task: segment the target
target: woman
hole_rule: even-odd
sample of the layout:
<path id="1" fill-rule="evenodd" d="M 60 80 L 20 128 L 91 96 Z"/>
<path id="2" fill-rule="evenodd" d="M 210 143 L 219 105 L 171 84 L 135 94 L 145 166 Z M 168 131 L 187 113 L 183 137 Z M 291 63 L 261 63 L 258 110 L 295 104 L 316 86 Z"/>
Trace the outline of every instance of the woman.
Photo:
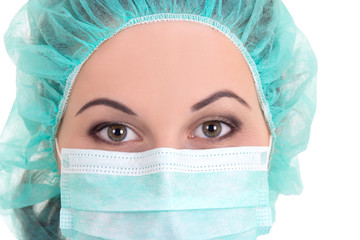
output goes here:
<path id="1" fill-rule="evenodd" d="M 1 206 L 4 214 L 10 214 L 19 239 L 185 239 L 255 239 L 259 235 L 268 233 L 274 219 L 274 205 L 278 194 L 297 194 L 302 192 L 296 155 L 306 147 L 315 107 L 315 86 L 316 60 L 306 39 L 296 27 L 281 1 L 184 1 L 180 2 L 160 1 L 61 1 L 51 2 L 29 1 L 14 19 L 5 37 L 7 49 L 18 68 L 17 98 L 3 132 L 0 146 L 2 169 L 1 180 L 6 187 L 1 190 Z M 213 168 L 224 163 L 233 168 Z"/>

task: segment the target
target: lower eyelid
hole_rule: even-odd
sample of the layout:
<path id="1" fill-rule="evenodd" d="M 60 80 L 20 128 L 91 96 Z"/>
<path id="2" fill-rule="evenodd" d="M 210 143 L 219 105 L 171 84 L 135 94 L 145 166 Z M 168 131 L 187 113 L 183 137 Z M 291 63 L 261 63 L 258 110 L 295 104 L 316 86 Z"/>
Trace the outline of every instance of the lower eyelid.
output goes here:
<path id="1" fill-rule="evenodd" d="M 193 140 L 198 142 L 201 143 L 211 143 L 215 144 L 223 141 L 230 140 L 231 137 L 236 134 L 239 130 L 240 129 L 234 129 L 234 130 L 225 135 L 220 137 L 210 138 L 192 137 Z"/>

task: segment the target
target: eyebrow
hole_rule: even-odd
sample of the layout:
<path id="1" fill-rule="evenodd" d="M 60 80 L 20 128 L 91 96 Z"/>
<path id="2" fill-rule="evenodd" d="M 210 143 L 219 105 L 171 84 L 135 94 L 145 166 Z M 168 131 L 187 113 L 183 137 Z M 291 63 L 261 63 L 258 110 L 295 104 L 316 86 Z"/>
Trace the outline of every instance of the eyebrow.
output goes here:
<path id="1" fill-rule="evenodd" d="M 200 101 L 192 106 L 191 109 L 192 111 L 196 111 L 201 109 L 214 102 L 221 98 L 226 97 L 233 98 L 235 99 L 243 105 L 248 108 L 251 109 L 250 105 L 242 98 L 231 91 L 227 90 L 222 90 L 224 91 L 219 91 Z"/>
<path id="2" fill-rule="evenodd" d="M 130 108 L 123 104 L 106 98 L 99 98 L 91 101 L 86 104 L 77 112 L 75 116 L 76 116 L 84 111 L 89 108 L 93 106 L 99 105 L 103 105 L 111 107 L 121 111 L 128 114 L 132 115 L 137 116 Z"/>
<path id="3" fill-rule="evenodd" d="M 228 90 L 223 90 L 225 91 L 219 91 L 200 101 L 192 106 L 191 109 L 193 111 L 197 111 L 216 101 L 221 98 L 226 97 L 233 98 L 235 99 L 243 105 L 250 109 L 252 109 L 251 108 L 247 102 L 242 98 L 234 93 Z M 125 105 L 119 102 L 106 98 L 99 98 L 91 101 L 85 104 L 75 115 L 76 116 L 83 112 L 87 109 L 93 106 L 99 105 L 103 105 L 108 106 L 121 111 L 128 114 L 136 116 L 138 115 L 128 107 Z"/>

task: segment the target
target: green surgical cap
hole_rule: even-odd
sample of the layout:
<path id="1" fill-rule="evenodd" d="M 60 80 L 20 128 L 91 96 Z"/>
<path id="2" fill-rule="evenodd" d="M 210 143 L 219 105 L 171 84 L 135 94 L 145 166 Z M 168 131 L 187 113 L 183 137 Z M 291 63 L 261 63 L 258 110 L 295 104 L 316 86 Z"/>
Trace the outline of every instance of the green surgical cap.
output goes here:
<path id="1" fill-rule="evenodd" d="M 179 1 L 171 0 L 30 0 L 21 8 L 12 21 L 5 35 L 5 43 L 8 54 L 17 67 L 16 98 L 0 138 L 0 212 L 18 239 L 64 239 L 59 229 L 60 191 L 60 174 L 57 166 L 54 139 L 61 119 L 64 113 L 72 86 L 81 67 L 86 60 L 101 43 L 123 29 L 137 24 L 168 20 L 177 20 L 197 22 L 216 29 L 227 36 L 239 49 L 248 63 L 251 70 L 260 103 L 273 138 L 273 146 L 269 169 L 270 202 L 274 214 L 274 204 L 279 194 L 300 194 L 302 188 L 297 155 L 306 149 L 316 105 L 316 83 L 317 63 L 316 58 L 306 38 L 296 26 L 281 0 L 210 0 L 206 1 L 188 0 Z"/>

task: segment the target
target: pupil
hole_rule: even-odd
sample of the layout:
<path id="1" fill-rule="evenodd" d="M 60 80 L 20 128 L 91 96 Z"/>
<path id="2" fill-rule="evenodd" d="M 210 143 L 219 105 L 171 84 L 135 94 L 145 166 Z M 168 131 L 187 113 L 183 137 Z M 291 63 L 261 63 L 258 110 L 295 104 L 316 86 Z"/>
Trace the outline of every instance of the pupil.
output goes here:
<path id="1" fill-rule="evenodd" d="M 217 130 L 217 126 L 216 126 L 212 124 L 208 126 L 207 125 L 207 129 L 211 132 L 215 132 Z"/>
<path id="2" fill-rule="evenodd" d="M 113 133 L 116 135 L 122 135 L 123 134 L 123 130 L 119 128 L 118 128 L 114 130 L 113 129 Z"/>

